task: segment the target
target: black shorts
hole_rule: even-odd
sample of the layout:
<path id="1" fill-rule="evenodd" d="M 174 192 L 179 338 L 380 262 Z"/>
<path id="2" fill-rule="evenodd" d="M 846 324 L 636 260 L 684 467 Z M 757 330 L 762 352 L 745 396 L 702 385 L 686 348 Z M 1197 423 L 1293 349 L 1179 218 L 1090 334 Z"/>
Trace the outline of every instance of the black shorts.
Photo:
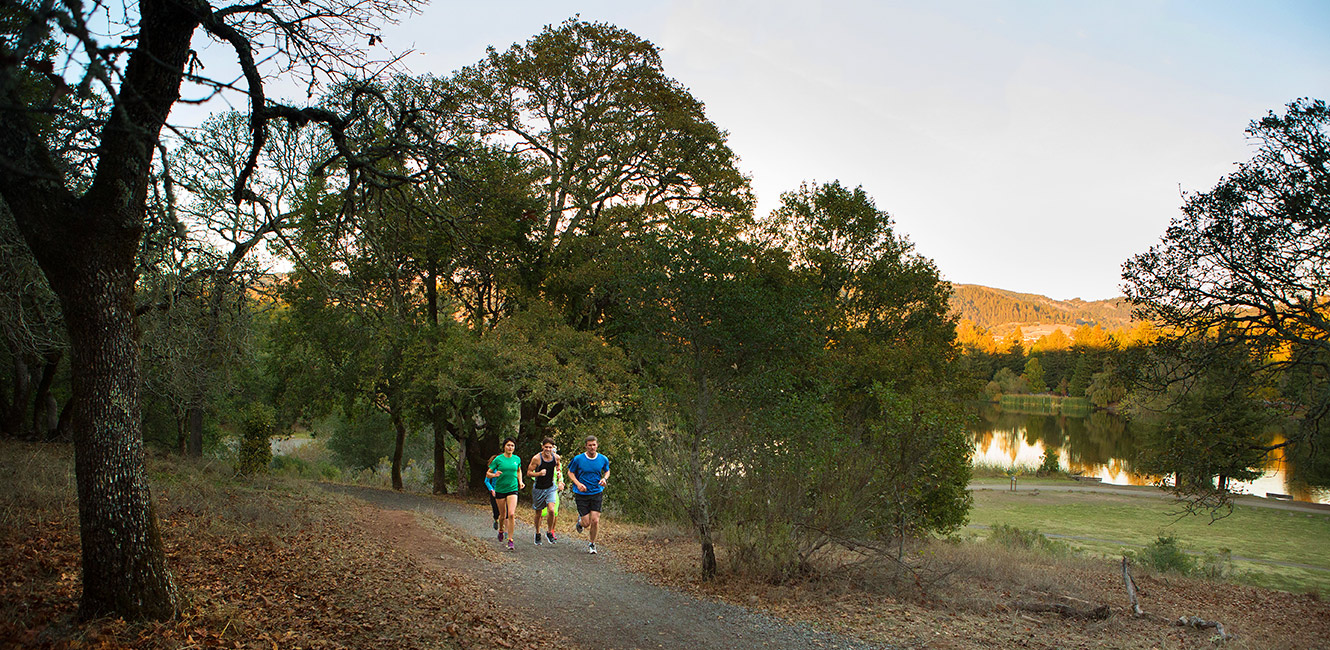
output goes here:
<path id="1" fill-rule="evenodd" d="M 592 512 L 599 512 L 602 510 L 603 496 L 603 492 L 587 495 L 574 493 L 574 497 L 579 517 L 584 516 Z"/>
<path id="2" fill-rule="evenodd" d="M 496 492 L 494 496 L 495 496 L 496 500 L 499 499 L 503 499 L 509 496 L 513 496 L 518 494 L 517 490 L 510 492 Z"/>

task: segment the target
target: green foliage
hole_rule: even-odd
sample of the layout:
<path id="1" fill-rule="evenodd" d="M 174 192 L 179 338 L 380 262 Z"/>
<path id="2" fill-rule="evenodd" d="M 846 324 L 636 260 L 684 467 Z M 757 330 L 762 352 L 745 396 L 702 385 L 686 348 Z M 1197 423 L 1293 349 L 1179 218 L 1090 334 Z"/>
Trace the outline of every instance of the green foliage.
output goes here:
<path id="1" fill-rule="evenodd" d="M 1201 557 L 1196 566 L 1195 574 L 1210 580 L 1229 580 L 1234 574 L 1232 555 L 1230 549 L 1224 548 L 1217 551 L 1206 551 Z"/>
<path id="2" fill-rule="evenodd" d="M 945 400 L 943 392 L 916 386 L 910 394 L 902 394 L 879 385 L 875 387 L 881 419 L 868 430 L 873 434 L 868 447 L 880 469 L 873 477 L 888 506 L 869 515 L 893 540 L 929 534 L 948 534 L 963 526 L 967 520 L 971 499 L 967 486 L 971 475 L 970 460 L 973 444 L 964 425 L 964 412 L 958 406 Z"/>
<path id="3" fill-rule="evenodd" d="M 386 413 L 361 409 L 354 411 L 350 418 L 337 414 L 329 415 L 321 424 L 320 428 L 328 431 L 327 447 L 339 465 L 354 470 L 372 469 L 378 467 L 380 459 L 391 457 L 393 450 L 393 425 Z"/>
<path id="4" fill-rule="evenodd" d="M 1024 372 L 1021 377 L 1025 382 L 1030 392 L 1035 393 L 1045 393 L 1048 389 L 1045 379 L 1043 368 L 1038 357 L 1031 357 L 1025 364 Z"/>
<path id="5" fill-rule="evenodd" d="M 1185 551 L 1173 536 L 1160 534 L 1154 541 L 1135 554 L 1135 559 L 1143 565 L 1151 568 L 1157 571 L 1178 573 L 1182 575 L 1190 575 L 1196 568 L 1197 564 L 1195 559 Z"/>
<path id="6" fill-rule="evenodd" d="M 713 550 L 720 522 L 738 519 L 731 502 L 753 492 L 741 486 L 753 477 L 739 465 L 762 456 L 772 444 L 788 443 L 789 430 L 775 428 L 798 393 L 798 382 L 807 357 L 819 349 L 820 340 L 804 314 L 810 292 L 794 283 L 783 256 L 771 255 L 739 239 L 726 221 L 677 215 L 667 227 L 641 233 L 639 264 L 621 277 L 614 290 L 624 297 L 612 314 L 615 341 L 634 354 L 633 363 L 641 368 L 643 386 L 639 399 L 642 430 L 667 491 L 680 502 L 676 510 L 696 530 L 705 554 Z M 714 573 L 714 554 L 703 561 L 706 573 Z"/>
<path id="7" fill-rule="evenodd" d="M 1278 415 L 1270 409 L 1254 379 L 1258 376 L 1250 360 L 1234 348 L 1200 341 L 1191 343 L 1183 354 L 1194 357 L 1203 354 L 1208 361 L 1204 367 L 1176 367 L 1163 360 L 1155 371 L 1185 375 L 1183 382 L 1161 377 L 1160 383 L 1172 389 L 1153 395 L 1157 402 L 1137 407 L 1164 411 L 1158 421 L 1148 426 L 1137 462 L 1142 471 L 1159 475 L 1174 475 L 1174 489 L 1199 501 L 1214 499 L 1220 506 L 1227 499 L 1225 480 L 1251 481 L 1262 476 L 1271 440 L 1270 427 L 1277 422 Z"/>
<path id="8" fill-rule="evenodd" d="M 1003 367 L 996 372 L 993 378 L 992 382 L 996 384 L 997 394 L 1002 395 L 1015 395 L 1024 394 L 1029 392 L 1029 387 L 1028 383 L 1024 378 L 1019 376 L 1009 368 Z"/>
<path id="9" fill-rule="evenodd" d="M 275 433 L 275 409 L 265 404 L 255 403 L 246 407 L 241 413 L 239 419 L 239 449 L 236 469 L 238 474 L 247 475 L 266 471 L 272 458 L 271 445 L 271 438 Z"/>
<path id="10" fill-rule="evenodd" d="M 313 465 L 307 461 L 301 458 L 289 455 L 279 455 L 273 457 L 269 465 L 269 470 L 275 474 L 301 477 L 310 476 L 313 469 Z"/>
<path id="11" fill-rule="evenodd" d="M 1065 555 L 1071 553 L 1071 548 L 1067 543 L 1049 538 L 1038 530 L 1021 528 L 1005 524 L 996 524 L 989 529 L 988 541 L 1010 548 L 1032 550 L 1055 555 Z"/>
<path id="12" fill-rule="evenodd" d="M 450 83 L 449 99 L 457 102 L 457 112 L 477 133 L 498 133 L 500 141 L 518 140 L 532 154 L 531 163 L 539 176 L 536 185 L 546 193 L 534 236 L 544 254 L 542 263 L 557 265 L 590 259 L 581 255 L 565 258 L 576 241 L 610 231 L 615 214 L 608 207 L 617 204 L 664 208 L 672 212 L 745 214 L 752 209 L 747 179 L 736 169 L 737 158 L 725 142 L 725 134 L 705 116 L 703 104 L 664 72 L 657 46 L 613 25 L 570 19 L 502 52 L 492 48 L 485 59 L 458 72 Z M 651 212 L 636 212 L 638 217 L 650 217 Z"/>
<path id="13" fill-rule="evenodd" d="M 929 261 L 913 254 L 909 242 L 893 233 L 889 215 L 877 209 L 863 191 L 834 184 L 804 187 L 784 195 L 782 207 L 774 213 L 763 236 L 787 250 L 795 274 L 784 281 L 805 288 L 815 309 L 803 308 L 827 339 L 805 349 L 806 363 L 787 376 L 798 379 L 800 398 L 789 401 L 770 422 L 773 440 L 742 459 L 746 489 L 733 490 L 726 504 L 749 529 L 725 528 L 732 556 L 748 570 L 778 581 L 802 574 L 849 539 L 904 542 L 908 537 L 948 532 L 963 524 L 968 506 L 969 455 L 973 444 L 964 433 L 960 394 L 975 390 L 961 382 L 962 370 L 955 362 L 954 323 L 946 314 L 948 290 Z M 885 505 L 864 510 L 864 502 Z"/>
<path id="14" fill-rule="evenodd" d="M 1291 447 L 1306 446 L 1310 453 L 1325 455 L 1330 418 L 1330 328 L 1327 324 L 1325 296 L 1330 293 L 1330 193 L 1330 109 L 1324 101 L 1304 98 L 1289 103 L 1283 115 L 1272 113 L 1251 122 L 1246 134 L 1259 145 L 1249 161 L 1243 162 L 1208 191 L 1188 194 L 1180 215 L 1174 219 L 1158 245 L 1126 262 L 1123 271 L 1127 294 L 1139 313 L 1171 333 L 1158 346 L 1171 357 L 1162 363 L 1185 368 L 1202 368 L 1226 357 L 1249 357 L 1254 382 L 1266 388 L 1265 399 L 1282 399 L 1303 416 L 1288 442 Z M 1257 469 L 1262 457 L 1229 433 L 1211 454 L 1228 456 L 1208 462 Z M 1147 387 L 1158 394 L 1192 389 L 1214 392 L 1203 384 L 1189 385 L 1189 373 L 1161 372 L 1168 385 Z M 1175 444 L 1196 451 L 1210 435 L 1198 426 L 1182 426 L 1170 438 Z M 1192 412 L 1183 418 L 1196 421 L 1200 405 L 1212 401 L 1206 394 L 1178 404 Z M 1229 408 L 1226 420 L 1245 417 Z M 1282 386 L 1288 392 L 1282 396 L 1273 390 Z M 1315 477 L 1330 484 L 1330 476 Z"/>
<path id="15" fill-rule="evenodd" d="M 1062 471 L 1060 463 L 1059 455 L 1056 449 L 1046 449 L 1041 457 L 1041 462 L 1039 467 L 1036 472 L 1038 476 L 1045 476 L 1057 474 Z"/>
<path id="16" fill-rule="evenodd" d="M 1082 354 L 1077 358 L 1074 371 L 1071 377 L 1068 388 L 1069 395 L 1076 397 L 1084 397 L 1094 374 L 1100 369 L 1098 359 L 1089 354 Z"/>
<path id="17" fill-rule="evenodd" d="M 1115 367 L 1110 364 L 1101 371 L 1093 374 L 1090 382 L 1085 391 L 1085 395 L 1095 407 L 1105 408 L 1120 402 L 1127 394 L 1127 387 L 1123 379 L 1117 372 Z"/>

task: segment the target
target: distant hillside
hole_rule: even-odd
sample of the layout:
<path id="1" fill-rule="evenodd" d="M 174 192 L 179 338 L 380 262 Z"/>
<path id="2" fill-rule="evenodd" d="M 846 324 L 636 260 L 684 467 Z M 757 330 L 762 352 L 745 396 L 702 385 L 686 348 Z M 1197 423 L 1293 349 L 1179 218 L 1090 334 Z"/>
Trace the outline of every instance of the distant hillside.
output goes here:
<path id="1" fill-rule="evenodd" d="M 1100 326 L 1110 330 L 1127 327 L 1132 323 L 1130 307 L 1124 298 L 1095 301 L 1074 300 L 1058 301 L 1041 295 L 1020 293 L 976 285 L 955 284 L 951 305 L 953 311 L 983 328 L 996 333 L 1010 331 L 1017 326 L 1025 328 L 1036 324 L 1077 326 L 1086 324 Z"/>

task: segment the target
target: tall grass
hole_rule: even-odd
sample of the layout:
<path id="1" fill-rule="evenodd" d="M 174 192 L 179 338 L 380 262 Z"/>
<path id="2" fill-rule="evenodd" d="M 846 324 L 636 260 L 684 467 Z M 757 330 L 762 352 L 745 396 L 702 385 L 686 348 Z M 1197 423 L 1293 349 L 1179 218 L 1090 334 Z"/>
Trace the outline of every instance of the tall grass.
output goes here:
<path id="1" fill-rule="evenodd" d="M 38 445 L 5 440 L 0 442 L 0 475 L 5 477 L 5 489 L 0 490 L 0 530 L 15 530 L 20 519 L 33 513 L 76 513 L 76 499 L 72 447 L 68 445 L 42 444 Z"/>
<path id="2" fill-rule="evenodd" d="M 1091 412 L 1092 406 L 1088 399 L 1081 397 L 1068 397 L 1052 395 L 1017 395 L 1005 394 L 999 397 L 999 402 L 1004 410 L 1023 413 L 1043 415 L 1050 415 L 1063 414 L 1073 416 L 1086 416 Z"/>
<path id="3" fill-rule="evenodd" d="M 1033 476 L 1038 472 L 1039 466 L 1027 463 L 1020 463 L 1008 465 L 983 462 L 979 462 L 972 466 L 972 478 L 978 479 L 983 478 L 1006 478 L 1013 474 L 1024 477 Z"/>

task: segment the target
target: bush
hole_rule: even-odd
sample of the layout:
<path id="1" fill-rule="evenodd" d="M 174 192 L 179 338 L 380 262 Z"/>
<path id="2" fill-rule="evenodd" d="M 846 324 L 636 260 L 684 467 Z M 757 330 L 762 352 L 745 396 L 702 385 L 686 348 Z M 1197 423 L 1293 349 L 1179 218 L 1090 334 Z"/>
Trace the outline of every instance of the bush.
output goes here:
<path id="1" fill-rule="evenodd" d="M 1220 549 L 1220 552 L 1205 552 L 1197 566 L 1198 574 L 1208 579 L 1215 580 L 1224 580 L 1230 578 L 1233 574 L 1233 567 L 1230 549 Z"/>
<path id="2" fill-rule="evenodd" d="M 1017 548 L 1056 554 L 1068 554 L 1072 548 L 1064 542 L 1050 539 L 1043 534 L 1033 529 L 1028 530 L 1004 524 L 996 524 L 990 530 L 989 541 L 1011 548 Z"/>
<path id="3" fill-rule="evenodd" d="M 1196 560 L 1187 554 L 1174 537 L 1160 534 L 1157 539 L 1135 555 L 1137 560 L 1143 565 L 1161 572 L 1174 572 L 1183 575 L 1190 575 L 1196 568 Z"/>
<path id="4" fill-rule="evenodd" d="M 240 421 L 240 443 L 236 468 L 238 474 L 247 475 L 265 471 L 272 459 L 270 438 L 274 435 L 276 415 L 275 410 L 268 405 L 256 403 L 248 406 L 242 411 Z"/>
<path id="5" fill-rule="evenodd" d="M 318 468 L 318 472 L 319 478 L 326 480 L 333 481 L 339 480 L 342 475 L 341 469 L 329 462 L 325 461 L 319 463 Z"/>
<path id="6" fill-rule="evenodd" d="M 307 476 L 312 468 L 311 464 L 303 459 L 289 455 L 274 456 L 268 468 L 274 473 L 302 477 Z"/>
<path id="7" fill-rule="evenodd" d="M 1036 473 L 1039 476 L 1045 476 L 1057 474 L 1061 472 L 1059 457 L 1056 450 L 1046 449 L 1041 458 L 1041 463 Z"/>
<path id="8" fill-rule="evenodd" d="M 381 458 L 392 457 L 394 444 L 394 430 L 388 415 L 377 411 L 362 411 L 349 420 L 339 417 L 330 417 L 325 426 L 331 430 L 326 446 L 338 464 L 355 471 L 368 469 L 372 471 L 378 466 Z"/>

